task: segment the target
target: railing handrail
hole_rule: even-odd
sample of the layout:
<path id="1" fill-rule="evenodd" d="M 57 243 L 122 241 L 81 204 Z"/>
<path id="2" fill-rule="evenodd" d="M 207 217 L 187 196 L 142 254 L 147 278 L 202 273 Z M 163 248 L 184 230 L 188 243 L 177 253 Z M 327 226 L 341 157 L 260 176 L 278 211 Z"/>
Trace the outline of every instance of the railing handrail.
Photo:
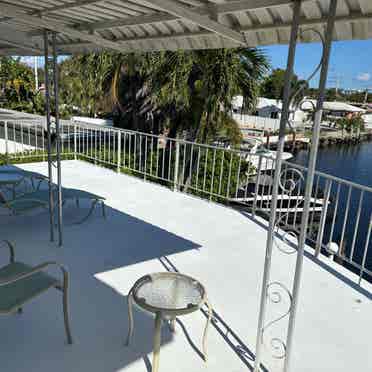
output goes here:
<path id="1" fill-rule="evenodd" d="M 318 175 L 323 177 L 337 182 L 340 183 L 372 193 L 372 187 L 367 186 L 360 184 L 344 179 L 334 176 L 330 174 L 319 171 L 315 171 L 316 175 Z M 283 164 L 300 169 L 303 171 L 307 172 L 307 168 L 304 166 L 285 160 L 284 159 Z"/>

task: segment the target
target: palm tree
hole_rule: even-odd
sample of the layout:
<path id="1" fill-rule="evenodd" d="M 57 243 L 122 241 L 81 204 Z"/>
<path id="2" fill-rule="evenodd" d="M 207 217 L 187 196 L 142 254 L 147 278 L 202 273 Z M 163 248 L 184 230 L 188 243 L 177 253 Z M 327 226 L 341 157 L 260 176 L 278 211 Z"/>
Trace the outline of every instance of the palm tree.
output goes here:
<path id="1" fill-rule="evenodd" d="M 62 79 L 61 87 L 63 100 L 67 103 L 81 107 L 83 112 L 90 115 L 98 115 L 102 112 L 117 111 L 122 119 L 116 124 L 130 129 L 160 133 L 160 127 L 168 127 L 170 136 L 174 136 L 186 130 L 190 139 L 208 143 L 223 133 L 229 137 L 231 141 L 236 142 L 240 140 L 238 127 L 227 114 L 231 111 L 231 104 L 233 96 L 241 93 L 244 97 L 245 107 L 249 109 L 254 107 L 257 99 L 259 84 L 268 68 L 268 62 L 262 51 L 253 48 L 241 49 L 198 51 L 156 52 L 143 55 L 131 54 L 126 55 L 106 52 L 74 57 L 62 63 L 61 69 Z"/>
<path id="2" fill-rule="evenodd" d="M 148 69 L 148 81 L 152 95 L 152 100 L 156 106 L 161 107 L 172 122 L 171 133 L 175 134 L 186 128 L 191 139 L 203 142 L 209 142 L 216 138 L 228 119 L 231 128 L 231 121 L 226 115 L 231 109 L 231 103 L 234 96 L 238 94 L 243 94 L 246 109 L 254 108 L 258 95 L 259 83 L 269 66 L 265 55 L 258 49 L 249 48 L 245 49 L 227 49 L 204 51 L 155 53 L 149 56 L 147 63 Z"/>

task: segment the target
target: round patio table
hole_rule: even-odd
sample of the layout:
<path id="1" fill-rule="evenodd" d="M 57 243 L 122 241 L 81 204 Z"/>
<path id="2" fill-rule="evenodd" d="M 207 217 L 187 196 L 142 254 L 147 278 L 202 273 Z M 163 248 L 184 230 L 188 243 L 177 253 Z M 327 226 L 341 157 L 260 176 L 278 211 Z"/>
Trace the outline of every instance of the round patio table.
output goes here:
<path id="1" fill-rule="evenodd" d="M 161 325 L 163 319 L 169 320 L 172 332 L 175 330 L 175 321 L 177 316 L 189 314 L 198 310 L 205 304 L 208 308 L 208 315 L 206 324 L 204 329 L 202 345 L 204 357 L 205 362 L 207 357 L 206 348 L 206 340 L 208 328 L 212 317 L 212 309 L 207 299 L 205 288 L 201 283 L 189 276 L 175 272 L 164 272 L 151 274 L 141 277 L 134 285 L 128 293 L 128 304 L 129 330 L 126 344 L 129 345 L 133 332 L 134 327 L 133 316 L 133 303 L 145 311 L 155 314 L 155 323 L 154 344 L 152 370 L 154 372 L 158 372 L 159 366 L 159 361 L 161 337 Z"/>

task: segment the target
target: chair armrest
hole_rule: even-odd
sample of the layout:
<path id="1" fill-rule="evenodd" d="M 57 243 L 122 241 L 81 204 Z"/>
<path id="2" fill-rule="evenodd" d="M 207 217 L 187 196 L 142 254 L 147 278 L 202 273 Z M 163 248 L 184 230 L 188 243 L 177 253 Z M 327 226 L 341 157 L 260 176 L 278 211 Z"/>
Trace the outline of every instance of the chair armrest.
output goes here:
<path id="1" fill-rule="evenodd" d="M 13 263 L 15 258 L 15 251 L 14 246 L 10 241 L 6 240 L 2 240 L 1 242 L 0 240 L 0 243 L 5 243 L 7 246 L 10 252 L 10 263 Z"/>
<path id="2" fill-rule="evenodd" d="M 22 198 L 15 199 L 7 202 L 6 205 L 8 208 L 12 210 L 17 209 L 17 205 L 21 205 L 27 203 L 34 203 L 36 204 L 35 207 L 31 208 L 31 209 L 41 207 L 46 207 L 49 205 L 43 200 L 42 200 L 34 198 L 28 198 L 20 197 Z"/>
<path id="3" fill-rule="evenodd" d="M 24 279 L 42 271 L 49 266 L 55 266 L 59 267 L 63 274 L 64 283 L 64 287 L 66 287 L 68 283 L 68 273 L 64 266 L 56 262 L 52 261 L 48 262 L 46 262 L 36 266 L 29 271 L 12 277 L 7 278 L 4 280 L 0 280 L 0 287 L 3 286 L 16 282 L 16 281 Z"/>

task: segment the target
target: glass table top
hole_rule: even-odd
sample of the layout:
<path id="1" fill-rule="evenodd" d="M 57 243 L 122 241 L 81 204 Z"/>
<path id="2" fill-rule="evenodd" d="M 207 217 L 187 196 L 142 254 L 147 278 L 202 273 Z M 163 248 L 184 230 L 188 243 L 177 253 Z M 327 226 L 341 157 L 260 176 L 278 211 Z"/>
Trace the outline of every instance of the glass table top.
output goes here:
<path id="1" fill-rule="evenodd" d="M 146 276 L 140 279 L 134 287 L 134 297 L 139 304 L 143 303 L 154 308 L 161 310 L 174 310 L 191 309 L 198 306 L 203 302 L 204 290 L 203 286 L 197 281 L 192 278 L 182 274 L 172 273 L 160 273 Z"/>

